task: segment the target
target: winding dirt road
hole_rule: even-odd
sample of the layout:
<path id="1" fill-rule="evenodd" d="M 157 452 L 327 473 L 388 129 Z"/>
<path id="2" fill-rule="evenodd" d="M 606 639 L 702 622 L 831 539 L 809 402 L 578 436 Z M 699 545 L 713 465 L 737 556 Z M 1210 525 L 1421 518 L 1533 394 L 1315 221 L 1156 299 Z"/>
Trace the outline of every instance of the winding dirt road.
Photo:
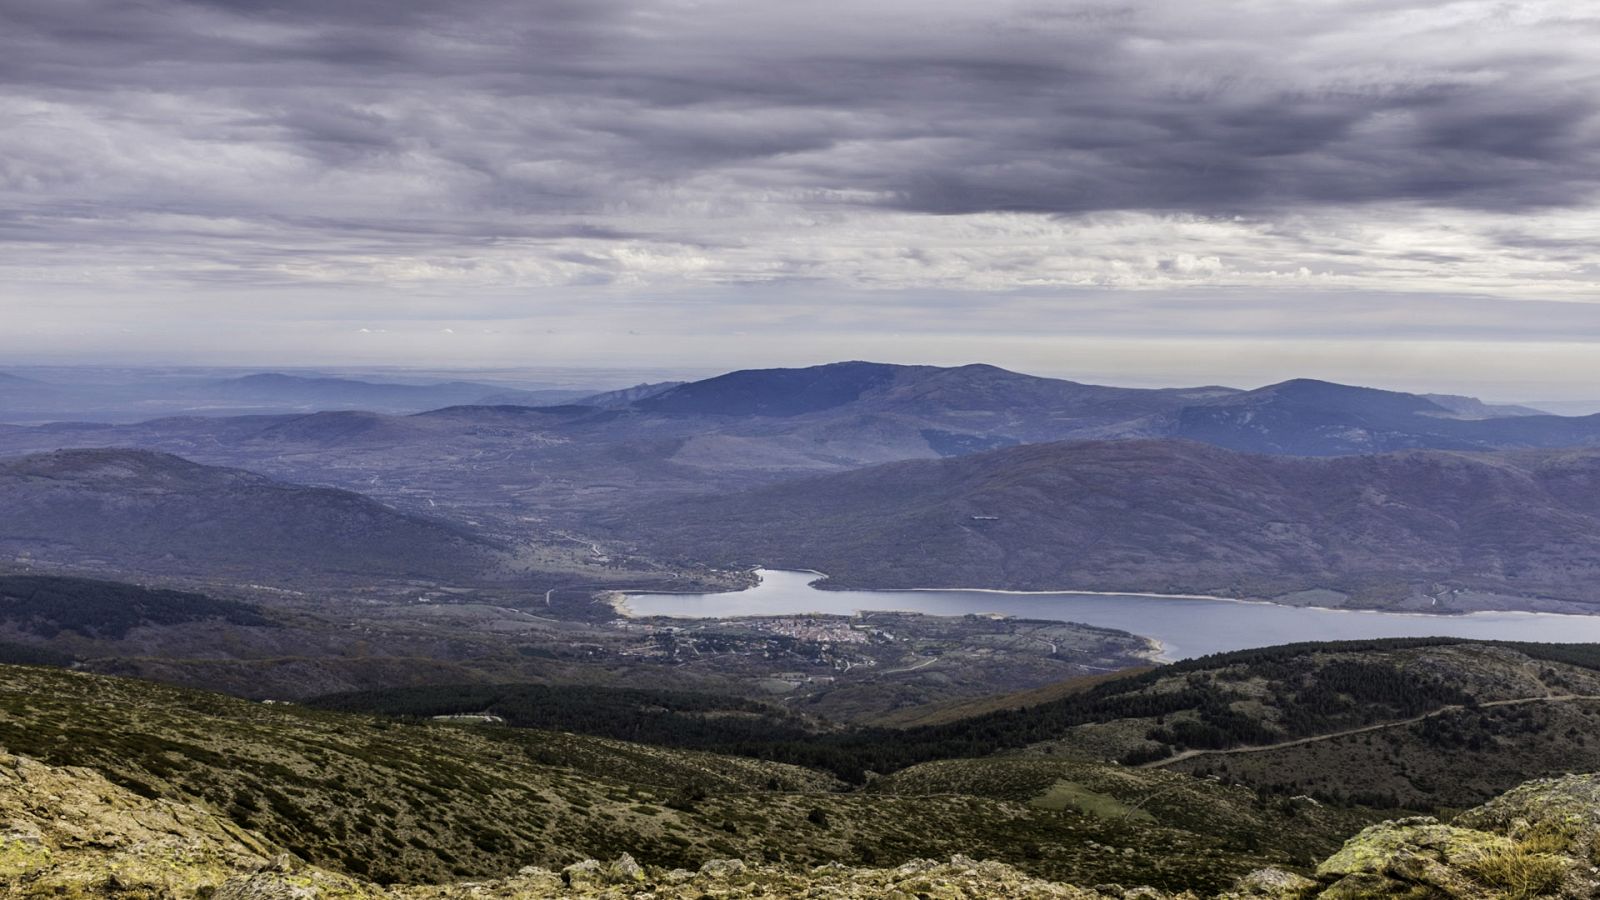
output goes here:
<path id="1" fill-rule="evenodd" d="M 1348 729 L 1271 744 L 1219 749 L 1196 749 L 1186 750 L 1164 759 L 1138 765 L 1137 768 L 1161 768 L 1200 756 L 1265 752 L 1365 733 L 1414 724 L 1433 717 L 1466 709 L 1465 705 L 1453 704 L 1411 718 Z M 1583 701 L 1600 701 L 1600 695 L 1573 695 L 1569 694 L 1499 700 L 1477 704 L 1479 709 L 1541 703 Z"/>

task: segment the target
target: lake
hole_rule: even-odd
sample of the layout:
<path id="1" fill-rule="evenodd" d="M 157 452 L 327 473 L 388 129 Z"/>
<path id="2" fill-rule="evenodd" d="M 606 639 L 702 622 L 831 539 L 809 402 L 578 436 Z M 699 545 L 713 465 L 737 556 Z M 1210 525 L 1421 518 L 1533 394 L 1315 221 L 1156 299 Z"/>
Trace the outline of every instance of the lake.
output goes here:
<path id="1" fill-rule="evenodd" d="M 905 611 L 947 616 L 994 613 L 1019 617 L 1075 622 L 1132 632 L 1161 642 L 1164 657 L 1174 660 L 1225 651 L 1304 641 L 1436 636 L 1539 642 L 1600 642 L 1600 617 L 1520 612 L 1485 612 L 1450 616 L 1297 607 L 1231 600 L 1072 593 L 1019 593 L 966 590 L 821 591 L 811 586 L 821 576 L 807 572 L 760 570 L 761 584 L 745 591 L 707 594 L 628 594 L 627 606 L 634 615 L 709 618 L 817 613 L 850 615 L 865 610 Z"/>

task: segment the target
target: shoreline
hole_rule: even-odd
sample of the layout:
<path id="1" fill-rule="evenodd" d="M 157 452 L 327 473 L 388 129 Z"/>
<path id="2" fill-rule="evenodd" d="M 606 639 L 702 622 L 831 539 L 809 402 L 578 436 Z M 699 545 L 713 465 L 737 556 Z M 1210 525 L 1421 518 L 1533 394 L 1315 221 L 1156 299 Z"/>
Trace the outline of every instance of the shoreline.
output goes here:
<path id="1" fill-rule="evenodd" d="M 677 591 L 673 592 L 647 591 L 634 592 L 610 590 L 599 600 L 610 606 L 619 617 L 627 619 L 658 618 L 703 621 L 711 619 L 753 619 L 782 618 L 797 615 L 835 616 L 845 618 L 875 612 L 892 612 L 941 618 L 950 618 L 936 613 L 927 613 L 916 610 L 862 609 L 852 614 L 811 612 L 807 613 L 764 614 L 724 616 L 676 616 L 656 614 L 641 616 L 628 605 L 630 595 L 670 595 L 689 596 L 704 595 L 708 592 Z M 1168 656 L 1166 643 L 1154 636 L 1127 631 L 1147 644 L 1146 650 L 1136 655 L 1155 665 L 1163 665 L 1175 662 L 1177 658 Z M 767 570 L 819 575 L 818 580 L 826 579 L 828 575 L 814 570 Z M 1064 624 L 1086 625 L 1091 628 L 1102 627 L 1060 620 Z M 741 591 L 709 592 L 718 594 L 737 594 Z M 755 586 L 743 590 L 754 590 L 760 587 L 760 582 Z M 986 592 L 1003 594 L 1008 592 L 997 590 Z M 929 591 L 941 589 L 904 589 Z M 1003 618 L 1017 618 L 1005 614 Z M 807 582 L 808 588 L 816 582 Z M 1166 595 L 1139 595 L 1144 596 L 1170 596 Z M 1109 629 L 1116 632 L 1124 629 Z"/>
<path id="2" fill-rule="evenodd" d="M 628 592 L 608 590 L 599 598 L 599 602 L 603 602 L 610 606 L 619 617 L 631 619 L 638 616 L 628 605 Z M 654 593 L 660 592 L 637 592 L 641 594 Z"/>
<path id="3" fill-rule="evenodd" d="M 980 588 L 886 588 L 842 589 L 876 593 L 939 592 L 989 594 L 1024 597 L 1043 596 L 1137 597 L 1141 598 L 1208 601 L 1268 606 L 1313 611 L 1377 614 L 1389 616 L 1406 616 L 1434 619 L 1448 619 L 1481 615 L 1520 614 L 1593 618 L 1600 613 L 1569 613 L 1523 609 L 1451 610 L 1432 612 L 1417 610 L 1401 610 L 1285 603 L 1269 599 L 1232 597 L 1217 595 L 1128 591 L 1106 591 L 1071 589 L 1038 591 Z"/>
<path id="4" fill-rule="evenodd" d="M 828 574 L 814 569 L 770 569 L 758 566 L 751 570 L 814 575 L 805 585 L 820 593 L 841 593 L 847 591 L 880 594 L 909 593 L 959 593 L 1027 597 L 1054 596 L 1127 597 L 1156 599 L 1193 600 L 1267 606 L 1321 612 L 1397 616 L 1443 620 L 1486 616 L 1509 615 L 1540 617 L 1553 616 L 1591 620 L 1600 617 L 1600 609 L 1595 613 L 1556 612 L 1521 609 L 1505 609 L 1431 612 L 1412 610 L 1393 610 L 1282 603 L 1267 599 L 1252 599 L 1200 594 L 1175 594 L 1133 591 L 1057 590 L 1019 590 L 961 587 L 859 588 L 842 588 L 837 591 L 816 587 L 817 583 L 831 578 Z M 611 603 L 624 617 L 633 618 L 638 616 L 627 604 L 626 597 L 633 595 L 728 595 L 761 589 L 760 581 L 755 586 L 735 591 L 662 592 L 658 591 L 614 592 L 619 598 Z M 886 611 L 908 612 L 913 610 L 876 609 L 864 607 L 857 612 Z M 691 616 L 661 616 L 665 618 L 716 618 Z M 759 618 L 763 616 L 731 616 L 730 618 Z"/>
<path id="5" fill-rule="evenodd" d="M 1293 606 L 1269 600 L 1251 599 L 1199 594 L 1173 594 L 1131 591 L 1099 591 L 1070 589 L 1062 590 L 1026 590 L 959 587 L 910 587 L 906 588 L 842 588 L 841 591 L 848 590 L 877 593 L 938 592 L 977 593 L 1017 596 L 1083 595 L 1090 596 L 1130 596 L 1163 599 L 1189 599 L 1247 603 L 1262 603 L 1281 606 Z M 828 574 L 812 569 L 779 570 L 762 568 L 758 570 L 816 574 L 819 578 L 807 583 L 811 586 L 830 578 Z M 815 588 L 821 592 L 828 588 Z"/>

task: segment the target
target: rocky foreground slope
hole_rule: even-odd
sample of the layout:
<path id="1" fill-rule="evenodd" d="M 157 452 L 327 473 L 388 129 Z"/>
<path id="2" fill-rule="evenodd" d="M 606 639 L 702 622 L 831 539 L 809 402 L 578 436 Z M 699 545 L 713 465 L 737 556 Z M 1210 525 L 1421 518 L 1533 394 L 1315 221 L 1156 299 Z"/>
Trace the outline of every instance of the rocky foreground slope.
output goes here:
<path id="1" fill-rule="evenodd" d="M 584 861 L 556 871 L 531 866 L 508 878 L 480 882 L 415 886 L 379 885 L 306 864 L 263 838 L 199 806 L 138 796 L 88 769 L 52 766 L 0 752 L 0 898 L 205 898 L 209 900 L 315 900 L 319 898 L 389 898 L 393 900 L 590 897 L 715 898 L 770 897 L 860 898 L 1163 898 L 1175 896 L 1144 888 L 1103 885 L 1080 887 L 1034 879 L 1002 864 L 955 857 L 947 862 L 915 861 L 893 868 L 856 868 L 836 864 L 801 870 L 712 859 L 698 870 L 645 868 L 626 855 L 612 862 Z M 1362 831 L 1308 877 L 1272 870 L 1253 873 L 1223 897 L 1295 898 L 1428 897 L 1478 898 L 1593 897 L 1600 888 L 1595 862 L 1600 828 L 1600 775 L 1533 781 L 1447 824 L 1419 818 L 1383 823 Z"/>

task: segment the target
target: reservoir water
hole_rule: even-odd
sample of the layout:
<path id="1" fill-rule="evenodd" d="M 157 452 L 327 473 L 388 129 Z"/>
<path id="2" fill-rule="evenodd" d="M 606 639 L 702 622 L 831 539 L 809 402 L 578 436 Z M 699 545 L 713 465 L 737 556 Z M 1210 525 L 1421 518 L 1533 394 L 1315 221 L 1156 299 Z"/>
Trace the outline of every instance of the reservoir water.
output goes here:
<path id="1" fill-rule="evenodd" d="M 1463 615 L 1430 615 L 1299 607 L 1227 600 L 1073 593 L 1017 593 L 968 590 L 823 591 L 811 586 L 821 576 L 807 572 L 760 570 L 761 584 L 740 592 L 701 594 L 629 594 L 626 605 L 634 615 L 703 618 L 819 613 L 848 615 L 867 610 L 909 611 L 937 615 L 991 614 L 1075 622 L 1127 631 L 1160 641 L 1165 659 L 1179 659 L 1219 652 L 1303 641 L 1439 636 L 1502 640 L 1575 643 L 1600 642 L 1600 616 L 1515 612 L 1486 612 Z"/>

